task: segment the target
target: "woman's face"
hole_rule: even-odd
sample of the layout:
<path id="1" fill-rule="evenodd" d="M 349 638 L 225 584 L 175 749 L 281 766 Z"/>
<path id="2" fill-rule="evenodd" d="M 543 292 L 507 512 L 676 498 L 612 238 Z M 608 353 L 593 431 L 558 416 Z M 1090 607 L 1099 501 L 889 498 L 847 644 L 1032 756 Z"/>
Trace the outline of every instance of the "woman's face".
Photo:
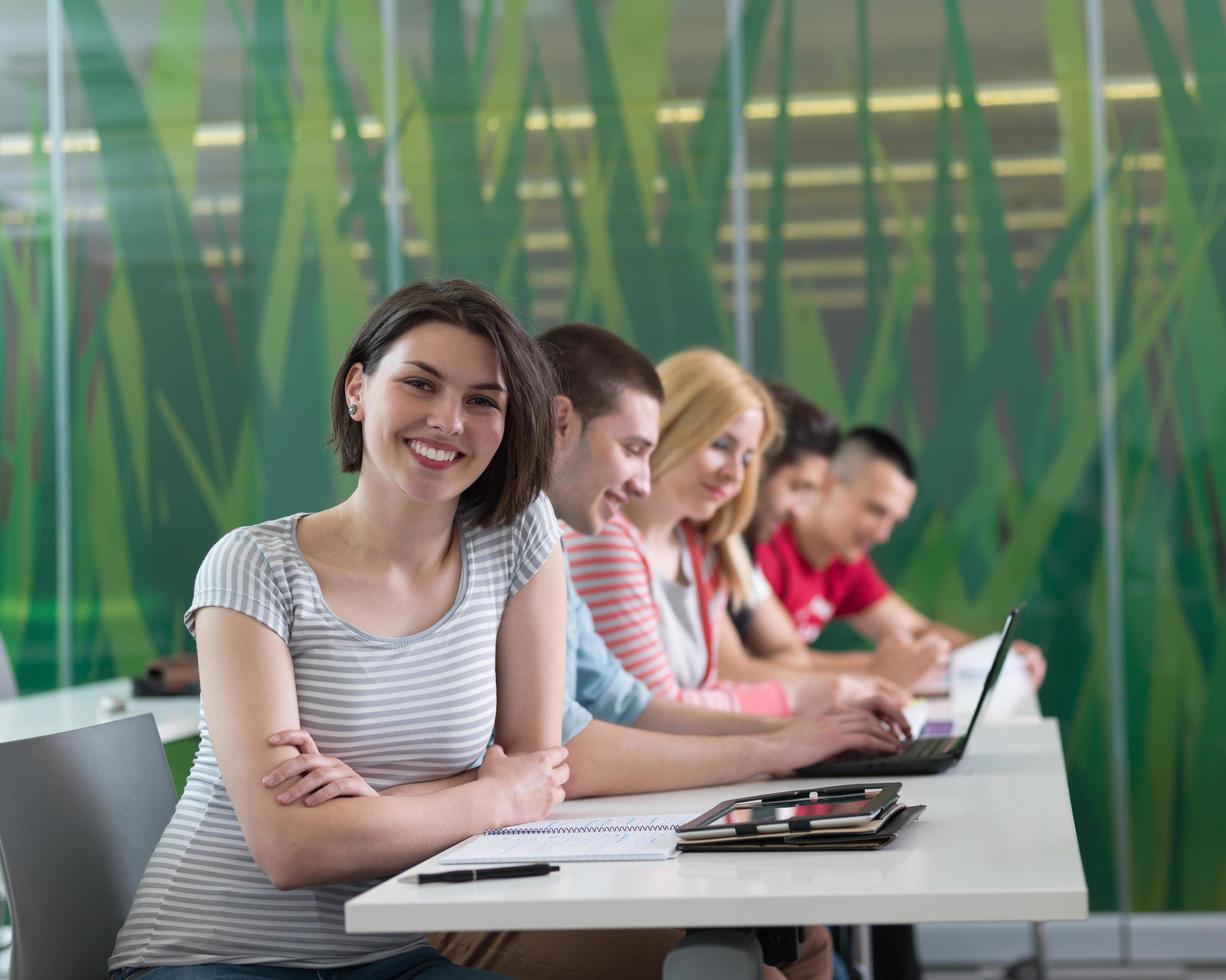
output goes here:
<path id="1" fill-rule="evenodd" d="M 432 321 L 414 326 L 394 342 L 368 375 L 356 364 L 347 379 L 346 392 L 350 403 L 359 406 L 355 419 L 363 425 L 362 478 L 374 477 L 419 502 L 434 503 L 458 498 L 487 468 L 503 438 L 507 400 L 506 385 L 493 344 L 485 337 L 453 325 Z"/>
<path id="2" fill-rule="evenodd" d="M 750 408 L 737 415 L 706 445 L 699 448 L 678 465 L 656 479 L 652 494 L 663 493 L 675 502 L 685 518 L 698 524 L 710 520 L 718 510 L 737 496 L 744 486 L 746 469 L 757 453 L 764 429 L 765 419 L 761 408 Z"/>

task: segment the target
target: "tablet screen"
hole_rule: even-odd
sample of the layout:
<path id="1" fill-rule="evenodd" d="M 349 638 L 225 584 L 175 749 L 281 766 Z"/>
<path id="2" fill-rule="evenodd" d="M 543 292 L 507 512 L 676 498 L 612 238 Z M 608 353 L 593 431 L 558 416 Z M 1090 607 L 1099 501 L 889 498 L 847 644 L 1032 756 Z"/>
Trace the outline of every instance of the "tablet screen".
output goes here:
<path id="1" fill-rule="evenodd" d="M 873 810 L 872 798 L 879 793 L 879 788 L 873 788 L 865 793 L 852 796 L 839 796 L 820 801 L 814 801 L 810 799 L 734 808 L 707 826 L 713 827 L 747 823 L 769 823 L 784 822 L 794 819 L 817 818 L 831 818 L 862 815 Z"/>

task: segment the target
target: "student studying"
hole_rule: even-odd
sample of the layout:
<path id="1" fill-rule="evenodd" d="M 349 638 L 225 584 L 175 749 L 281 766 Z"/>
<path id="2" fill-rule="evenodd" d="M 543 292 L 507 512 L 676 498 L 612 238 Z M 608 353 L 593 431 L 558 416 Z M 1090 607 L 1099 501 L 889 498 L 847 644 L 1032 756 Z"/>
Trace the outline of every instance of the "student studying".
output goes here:
<path id="1" fill-rule="evenodd" d="M 953 626 L 927 618 L 898 595 L 881 578 L 868 554 L 873 548 L 888 541 L 896 524 L 907 518 L 916 494 L 916 472 L 910 455 L 897 439 L 879 428 L 863 427 L 850 431 L 839 444 L 814 504 L 798 513 L 791 524 L 782 526 L 769 542 L 757 545 L 756 557 L 766 579 L 790 613 L 803 639 L 812 644 L 831 620 L 844 617 L 856 631 L 876 644 L 898 632 L 907 643 L 925 639 L 942 643 L 945 649 L 966 643 L 974 638 Z M 1041 684 L 1047 665 L 1037 646 L 1018 640 L 1014 647 L 1024 658 L 1036 690 Z"/>
<path id="2" fill-rule="evenodd" d="M 881 697 L 903 704 L 907 696 L 888 680 L 841 675 L 824 676 L 753 661 L 745 655 L 726 610 L 728 598 L 745 595 L 751 571 L 736 561 L 728 541 L 743 530 L 754 510 L 760 450 L 772 439 L 776 419 L 769 394 L 747 372 L 718 352 L 698 349 L 665 359 L 659 369 L 665 392 L 658 447 L 652 457 L 651 496 L 625 503 L 626 516 L 613 516 L 597 536 L 567 532 L 566 547 L 576 588 L 589 606 L 597 629 L 624 666 L 657 694 L 690 704 L 774 716 L 819 714 L 832 706 Z M 720 677 L 728 666 L 738 670 L 736 681 Z"/>
<path id="3" fill-rule="evenodd" d="M 746 649 L 753 655 L 800 668 L 877 674 L 909 690 L 932 669 L 943 664 L 948 654 L 948 641 L 937 635 L 912 636 L 900 630 L 891 631 L 878 641 L 873 651 L 831 653 L 810 649 L 759 567 L 755 567 L 749 600 L 730 604 L 729 612 Z M 754 516 L 744 535 L 746 546 L 745 562 L 752 562 L 754 546 L 767 543 L 785 526 L 792 525 L 817 503 L 828 474 L 830 459 L 839 445 L 840 435 L 835 419 L 786 385 L 776 382 L 768 384 L 780 421 L 780 437 L 765 457 Z"/>

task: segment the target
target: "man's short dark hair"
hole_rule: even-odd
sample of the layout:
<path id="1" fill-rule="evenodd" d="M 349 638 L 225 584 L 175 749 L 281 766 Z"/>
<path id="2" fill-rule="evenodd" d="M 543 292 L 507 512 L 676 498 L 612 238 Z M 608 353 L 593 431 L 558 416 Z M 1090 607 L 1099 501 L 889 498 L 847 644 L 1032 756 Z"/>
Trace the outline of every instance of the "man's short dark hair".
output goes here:
<path id="1" fill-rule="evenodd" d="M 845 472 L 845 464 L 855 465 L 857 459 L 881 459 L 891 464 L 911 482 L 916 482 L 916 468 L 911 455 L 896 436 L 885 430 L 874 426 L 859 426 L 849 431 L 843 438 L 832 460 L 832 470 L 845 478 L 851 474 Z"/>
<path id="2" fill-rule="evenodd" d="M 345 387 L 350 368 L 359 363 L 367 375 L 373 371 L 391 346 L 405 333 L 422 323 L 435 322 L 455 326 L 491 340 L 508 393 L 502 441 L 484 472 L 461 494 L 461 505 L 472 507 L 474 523 L 484 526 L 507 525 L 520 515 L 548 484 L 554 448 L 552 399 L 554 383 L 550 367 L 537 345 L 503 303 L 480 285 L 461 279 L 419 282 L 399 289 L 380 303 L 365 321 L 343 359 L 335 377 L 331 399 L 331 435 L 328 443 L 339 453 L 342 472 L 360 471 L 363 453 L 363 425 L 349 416 Z"/>
<path id="3" fill-rule="evenodd" d="M 779 382 L 771 382 L 766 385 L 771 395 L 782 423 L 782 438 L 766 461 L 765 476 L 770 476 L 781 468 L 795 463 L 805 456 L 816 455 L 828 458 L 832 457 L 839 444 L 840 436 L 837 419 L 814 404 L 794 389 Z"/>
<path id="4" fill-rule="evenodd" d="M 663 386 L 655 369 L 647 357 L 611 332 L 591 324 L 569 323 L 550 329 L 537 337 L 542 349 L 553 365 L 558 393 L 568 397 L 584 424 L 615 411 L 621 393 L 626 390 L 638 391 L 662 403 L 664 398 Z"/>

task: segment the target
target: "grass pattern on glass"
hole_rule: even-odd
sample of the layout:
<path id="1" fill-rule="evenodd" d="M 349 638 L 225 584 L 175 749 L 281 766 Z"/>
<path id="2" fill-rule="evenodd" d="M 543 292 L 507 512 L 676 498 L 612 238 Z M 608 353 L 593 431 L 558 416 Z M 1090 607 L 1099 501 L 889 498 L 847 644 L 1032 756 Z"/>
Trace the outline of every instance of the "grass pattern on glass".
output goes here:
<path id="1" fill-rule="evenodd" d="M 217 177 L 191 142 L 211 85 L 202 50 L 203 0 L 158 6 L 157 40 L 144 75 L 113 26 L 121 11 L 102 0 L 64 0 L 70 50 L 80 81 L 75 97 L 101 141 L 89 164 L 108 213 L 101 236 L 73 238 L 70 289 L 76 327 L 73 397 L 78 678 L 128 671 L 186 641 L 179 620 L 204 551 L 230 527 L 331 504 L 350 487 L 324 449 L 327 390 L 338 355 L 387 282 L 387 207 L 404 209 L 406 277 L 466 274 L 499 290 L 530 323 L 540 302 L 526 236 L 542 206 L 519 188 L 544 176 L 557 184 L 557 223 L 566 242 L 563 318 L 602 322 L 658 358 L 687 345 L 734 346 L 719 268 L 731 143 L 726 49 L 712 49 L 701 110 L 687 125 L 660 127 L 657 110 L 672 93 L 668 37 L 684 28 L 667 3 L 625 0 L 604 20 L 595 5 L 576 3 L 571 12 L 582 90 L 561 92 L 526 0 L 467 8 L 450 2 L 401 6 L 395 77 L 398 117 L 382 141 L 358 138 L 358 119 L 383 116 L 380 24 L 376 4 L 226 4 L 243 78 L 232 116 L 243 121 L 236 171 L 238 215 L 193 216 L 193 203 Z M 1113 132 L 1111 173 L 1094 175 L 1089 162 L 1083 29 L 1072 4 L 1048 0 L 1034 10 L 1058 94 L 1065 220 L 1026 277 L 1008 225 L 975 74 L 975 54 L 958 0 L 929 0 L 946 33 L 930 82 L 947 96 L 932 114 L 934 192 L 924 212 L 912 211 L 874 123 L 871 4 L 856 6 L 853 154 L 861 174 L 866 310 L 854 351 L 840 364 L 815 290 L 784 275 L 793 93 L 806 52 L 794 0 L 746 0 L 742 23 L 746 87 L 773 43 L 776 94 L 754 345 L 760 371 L 783 377 L 846 420 L 896 425 L 918 453 L 922 494 L 880 562 L 905 595 L 940 617 L 986 631 L 1016 598 L 1030 598 L 1027 632 L 1052 658 L 1043 705 L 1064 722 L 1072 791 L 1094 907 L 1112 907 L 1103 584 L 1090 223 L 1097 194 L 1110 212 L 1124 538 L 1136 908 L 1201 910 L 1226 906 L 1225 853 L 1213 819 L 1222 791 L 1191 774 L 1226 769 L 1226 595 L 1224 403 L 1226 90 L 1214 69 L 1226 61 L 1226 37 L 1215 0 L 1186 0 L 1194 89 L 1151 0 L 1110 12 L 1136 20 L 1160 90 L 1149 132 Z M 46 227 L 7 227 L 0 244 L 1 289 L 0 623 L 28 687 L 53 684 L 54 586 Z M 935 413 L 921 414 L 913 370 L 901 357 L 921 316 L 934 318 Z M 1156 139 L 1162 154 L 1160 196 L 1129 167 L 1135 145 Z M 588 102 L 591 131 L 553 128 L 553 107 Z M 384 199 L 382 154 L 397 154 L 404 200 Z M 46 162 L 36 137 L 30 163 L 46 188 Z"/>

